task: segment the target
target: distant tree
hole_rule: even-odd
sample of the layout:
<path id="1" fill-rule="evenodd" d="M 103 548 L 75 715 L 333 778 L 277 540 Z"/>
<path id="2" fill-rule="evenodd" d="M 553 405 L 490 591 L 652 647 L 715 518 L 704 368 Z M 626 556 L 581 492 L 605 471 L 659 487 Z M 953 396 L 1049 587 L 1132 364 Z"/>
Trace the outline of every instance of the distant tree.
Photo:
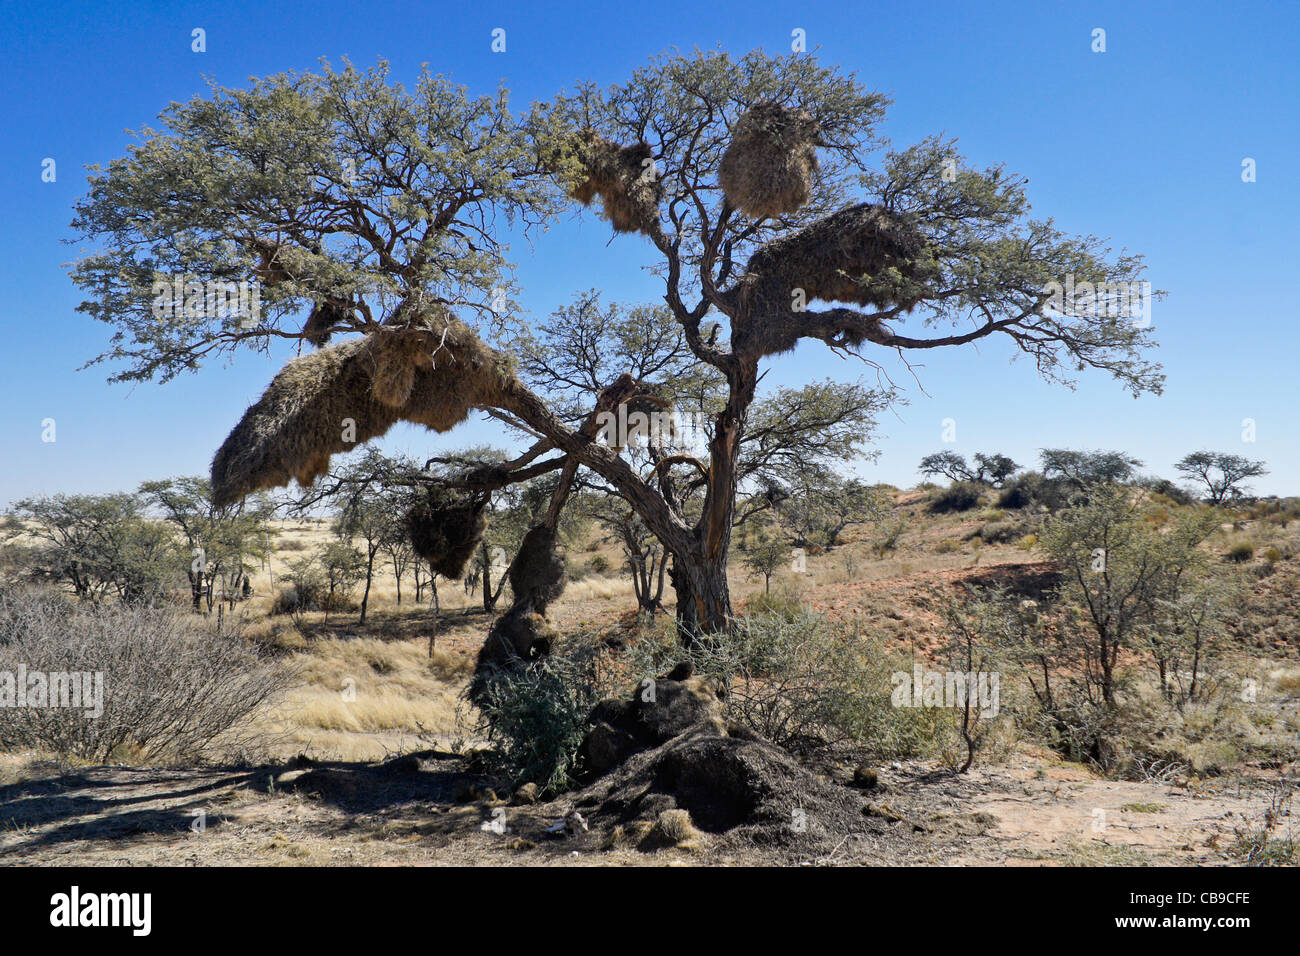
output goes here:
<path id="1" fill-rule="evenodd" d="M 1053 517 L 1038 540 L 1065 573 L 1063 595 L 1081 611 L 1089 628 L 1084 632 L 1069 627 L 1070 633 L 1087 633 L 1078 646 L 1086 690 L 1097 695 L 1088 702 L 1112 707 L 1116 704 L 1117 666 L 1122 652 L 1148 645 L 1151 633 L 1166 602 L 1177 601 L 1183 582 L 1205 558 L 1197 547 L 1217 527 L 1218 521 L 1209 511 L 1182 512 L 1164 529 L 1144 519 L 1140 498 L 1119 485 L 1092 485 L 1088 500 Z"/>
<path id="2" fill-rule="evenodd" d="M 10 513 L 23 524 L 10 526 L 6 537 L 30 536 L 37 543 L 27 554 L 34 563 L 30 570 L 33 575 L 67 584 L 79 598 L 96 602 L 111 594 L 129 603 L 158 604 L 169 586 L 180 579 L 181 563 L 189 559 L 181 554 L 172 531 L 164 524 L 147 518 L 144 499 L 138 495 L 121 493 L 105 495 L 60 495 L 22 499 L 14 504 Z"/>
<path id="3" fill-rule="evenodd" d="M 992 454 L 976 453 L 974 457 L 976 465 L 975 480 L 988 483 L 995 488 L 1001 488 L 1007 479 L 1011 477 L 1020 467 L 1015 461 L 1004 455 L 996 453 Z"/>
<path id="4" fill-rule="evenodd" d="M 815 546 L 830 548 L 838 546 L 842 535 L 849 527 L 879 521 L 886 511 L 885 493 L 856 479 L 843 479 L 824 466 L 806 465 L 795 469 L 775 509 L 779 523 L 791 531 L 795 544 L 802 547 Z"/>
<path id="5" fill-rule="evenodd" d="M 1201 451 L 1187 455 L 1174 466 L 1181 474 L 1205 487 L 1211 505 L 1217 505 L 1241 497 L 1245 489 L 1244 482 L 1249 479 L 1268 474 L 1265 462 L 1221 452 Z"/>
<path id="6" fill-rule="evenodd" d="M 339 540 L 325 545 L 316 556 L 316 561 L 324 577 L 325 594 L 325 618 L 327 622 L 330 610 L 345 597 L 367 576 L 367 556 L 347 542 Z"/>
<path id="7" fill-rule="evenodd" d="M 595 495 L 585 495 L 584 500 L 589 512 L 621 547 L 626 559 L 626 569 L 630 574 L 639 610 L 652 615 L 661 610 L 667 567 L 667 556 L 662 546 L 636 514 L 619 500 Z"/>
<path id="8" fill-rule="evenodd" d="M 969 466 L 963 456 L 951 451 L 945 451 L 929 455 L 922 459 L 919 466 L 921 474 L 929 476 L 944 476 L 955 482 L 979 482 L 999 488 L 1021 467 L 1009 457 L 999 454 L 976 453 L 974 457 L 975 467 Z"/>
<path id="9" fill-rule="evenodd" d="M 763 575 L 765 586 L 765 593 L 770 593 L 770 581 L 773 574 L 790 560 L 791 550 L 787 544 L 777 539 L 769 538 L 761 538 L 745 555 L 744 560 L 747 567 L 755 574 Z"/>
<path id="10" fill-rule="evenodd" d="M 1116 451 L 1091 451 L 1064 449 L 1044 449 L 1040 452 L 1041 470 L 1044 477 L 1065 482 L 1078 489 L 1097 484 L 1127 483 L 1134 478 L 1135 470 L 1143 465 L 1140 460 Z"/>
<path id="11" fill-rule="evenodd" d="M 210 479 L 204 476 L 188 476 L 141 483 L 139 492 L 181 535 L 190 560 L 186 572 L 190 585 L 192 608 L 198 612 L 205 601 L 209 612 L 220 595 L 232 601 L 242 594 L 248 579 L 244 557 L 266 558 L 271 532 L 270 520 L 275 508 L 265 496 L 251 496 L 241 502 L 220 507 L 213 505 Z"/>
<path id="12" fill-rule="evenodd" d="M 407 531 L 400 521 L 389 521 L 388 530 L 381 542 L 381 547 L 393 571 L 396 587 L 396 603 L 400 608 L 402 601 L 402 581 L 407 572 L 419 564 L 419 559 L 412 547 Z M 420 597 L 420 585 L 417 571 L 416 578 L 416 604 Z"/>
<path id="13" fill-rule="evenodd" d="M 944 451 L 925 456 L 920 462 L 919 469 L 921 474 L 929 477 L 942 476 L 956 482 L 966 482 L 975 480 L 975 475 L 970 469 L 964 456 L 951 451 Z"/>

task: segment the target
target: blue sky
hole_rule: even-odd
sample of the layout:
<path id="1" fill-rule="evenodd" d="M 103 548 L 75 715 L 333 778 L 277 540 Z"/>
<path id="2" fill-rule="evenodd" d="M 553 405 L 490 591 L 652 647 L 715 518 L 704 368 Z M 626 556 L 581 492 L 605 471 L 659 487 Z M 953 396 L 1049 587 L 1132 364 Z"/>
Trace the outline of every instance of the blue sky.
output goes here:
<path id="1" fill-rule="evenodd" d="M 1164 396 L 1134 399 L 1102 374 L 1083 374 L 1075 391 L 1045 383 L 1001 341 L 923 356 L 917 382 L 887 354 L 880 358 L 911 401 L 882 419 L 878 461 L 860 470 L 871 479 L 910 485 L 920 456 L 936 450 L 999 451 L 1030 464 L 1042 446 L 1118 448 L 1145 460 L 1148 471 L 1169 476 L 1180 455 L 1204 447 L 1266 459 L 1273 473 L 1255 484 L 1258 493 L 1300 494 L 1299 310 L 1293 285 L 1300 244 L 1300 4 L 965 3 L 661 3 L 608 5 L 545 3 L 286 3 L 8 3 L 0 32 L 0 84 L 7 132 L 0 142 L 4 230 L 0 235 L 0 288 L 3 292 L 0 506 L 28 494 L 128 490 L 147 478 L 206 472 L 213 451 L 286 357 L 245 354 L 166 384 L 106 385 L 104 368 L 76 369 L 105 348 L 110 329 L 73 310 L 81 297 L 68 278 L 71 206 L 85 189 L 84 163 L 107 163 L 170 102 L 203 92 L 207 75 L 226 85 L 347 55 L 361 68 L 386 57 L 397 79 L 409 83 L 423 62 L 482 93 L 506 80 L 517 108 L 583 80 L 619 82 L 650 56 L 671 47 L 785 52 L 797 27 L 824 62 L 839 65 L 894 100 L 882 130 L 900 148 L 936 132 L 952 135 L 975 166 L 998 162 L 1027 177 L 1035 214 L 1146 255 L 1152 284 L 1171 293 L 1153 312 L 1168 382 Z M 588 215 L 569 217 L 529 247 L 515 249 L 523 303 L 539 316 L 593 285 L 620 301 L 656 301 L 661 294 L 640 267 L 651 261 L 648 245 Z M 809 344 L 774 367 L 765 384 L 794 384 L 816 378 L 856 379 L 868 371 Z M 424 457 L 434 449 L 493 441 L 495 427 L 473 422 L 444 437 L 402 425 L 384 447 Z M 190 30 L 207 31 L 207 53 L 190 52 Z M 491 52 L 491 30 L 507 29 L 507 52 Z M 957 421 L 957 443 L 940 442 L 945 418 Z M 41 182 L 42 160 L 57 160 L 57 181 Z M 1095 28 L 1106 30 L 1106 53 L 1091 50 Z M 42 442 L 42 420 L 56 422 L 56 442 Z M 1241 181 L 1245 158 L 1256 160 L 1257 180 Z M 1242 420 L 1255 421 L 1256 442 L 1242 441 Z"/>

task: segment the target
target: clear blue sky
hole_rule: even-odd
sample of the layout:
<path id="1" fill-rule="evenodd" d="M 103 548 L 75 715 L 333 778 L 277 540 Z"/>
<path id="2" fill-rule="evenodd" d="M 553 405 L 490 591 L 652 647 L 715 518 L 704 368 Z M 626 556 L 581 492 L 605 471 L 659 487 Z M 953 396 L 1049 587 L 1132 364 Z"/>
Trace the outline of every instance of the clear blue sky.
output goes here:
<path id="1" fill-rule="evenodd" d="M 82 165 L 122 156 L 132 130 L 149 124 L 166 104 L 204 91 L 204 75 L 226 84 L 348 56 L 361 68 L 387 57 L 397 78 L 408 83 L 424 62 L 482 93 L 506 79 L 518 108 L 583 79 L 619 82 L 652 54 L 674 46 L 786 52 L 793 28 L 802 28 L 824 62 L 841 65 L 895 100 L 883 130 L 898 147 L 940 131 L 956 137 L 974 165 L 999 162 L 1027 176 L 1035 212 L 1071 231 L 1096 233 L 1147 256 L 1152 282 L 1171 293 L 1153 313 L 1169 383 L 1165 395 L 1134 400 L 1103 374 L 1084 374 L 1076 392 L 1045 384 L 1001 342 L 925 356 L 919 382 L 882 356 L 912 402 L 882 421 L 879 462 L 862 470 L 873 479 L 912 485 L 918 458 L 934 450 L 1000 451 L 1029 464 L 1042 446 L 1121 448 L 1168 477 L 1181 454 L 1204 447 L 1266 459 L 1273 473 L 1255 484 L 1259 493 L 1300 494 L 1300 320 L 1294 286 L 1300 255 L 1300 3 L 769 3 L 357 3 L 7 3 L 0 34 L 5 135 L 0 141 L 4 229 L 0 234 L 0 273 L 5 331 L 0 359 L 0 506 L 27 494 L 131 489 L 144 479 L 205 472 L 213 452 L 283 359 L 244 355 L 165 385 L 107 386 L 104 369 L 76 370 L 105 347 L 110 329 L 73 310 L 80 298 L 67 276 L 70 206 L 86 187 Z M 592 285 L 615 299 L 653 301 L 661 294 L 640 267 L 651 260 L 643 239 L 609 235 L 608 226 L 589 214 L 571 218 L 516 254 L 525 305 L 540 315 Z M 856 378 L 866 370 L 809 345 L 775 368 L 767 384 L 792 384 L 818 377 Z M 493 426 L 473 422 L 442 438 L 403 425 L 385 447 L 414 453 L 492 440 Z M 207 53 L 190 52 L 190 30 L 207 30 Z M 507 29 L 507 52 L 490 52 L 491 30 Z M 944 418 L 957 420 L 957 444 L 939 441 Z M 1240 165 L 1247 156 L 1257 163 L 1257 182 L 1243 183 Z M 1092 30 L 1106 29 L 1106 53 L 1091 52 Z M 40 180 L 45 157 L 57 161 L 57 182 Z M 57 441 L 40 441 L 45 418 L 56 420 Z M 1256 421 L 1256 443 L 1241 441 L 1245 418 Z"/>

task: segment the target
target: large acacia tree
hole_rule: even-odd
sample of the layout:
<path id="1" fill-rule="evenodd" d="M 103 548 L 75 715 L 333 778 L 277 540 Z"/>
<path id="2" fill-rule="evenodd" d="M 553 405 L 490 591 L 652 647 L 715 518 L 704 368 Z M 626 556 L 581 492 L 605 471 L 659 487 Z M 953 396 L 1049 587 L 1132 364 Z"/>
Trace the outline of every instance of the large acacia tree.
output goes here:
<path id="1" fill-rule="evenodd" d="M 592 474 L 627 503 L 672 556 L 679 617 L 687 634 L 725 627 L 731 614 L 726 572 L 748 422 L 764 364 L 807 340 L 881 369 L 884 359 L 998 338 L 1029 357 L 1042 375 L 1061 382 L 1085 367 L 1106 370 L 1136 394 L 1161 387 L 1159 368 L 1142 358 L 1151 330 L 1123 314 L 1049 296 L 1048 283 L 1125 283 L 1141 279 L 1141 258 L 1112 252 L 1095 236 L 1071 236 L 1031 216 L 1022 180 L 999 167 L 969 169 L 952 142 L 936 138 L 888 152 L 877 131 L 887 100 L 812 56 L 664 55 L 608 89 L 588 84 L 513 116 L 504 93 L 478 98 L 427 72 L 409 92 L 391 81 L 385 66 L 270 77 L 171 106 L 126 157 L 94 172 L 74 225 L 100 247 L 77 262 L 73 276 L 90 296 L 82 308 L 117 329 L 103 361 L 124 362 L 117 380 L 164 379 L 241 348 L 265 348 L 277 338 L 321 343 L 341 335 L 314 365 L 290 364 L 231 438 L 259 443 L 254 453 L 223 448 L 214 467 L 214 485 L 227 497 L 323 472 L 330 454 L 352 447 L 337 418 L 355 419 L 363 442 L 404 417 L 444 431 L 469 412 L 414 409 L 410 379 L 381 370 L 388 342 L 414 342 L 420 363 L 415 387 L 487 412 L 533 437 L 530 448 L 513 460 L 465 473 L 460 484 L 484 492 L 558 471 L 556 496 L 546 520 L 553 523 L 579 472 Z M 720 397 L 699 455 L 672 455 L 648 475 L 596 432 L 594 414 L 660 395 L 656 369 L 635 368 L 576 407 L 529 384 L 505 349 L 525 320 L 515 306 L 504 241 L 508 226 L 533 231 L 592 195 L 574 168 L 574 142 L 615 144 L 642 160 L 650 180 L 631 212 L 606 210 L 662 284 L 664 307 L 693 363 L 718 378 Z M 774 103 L 814 118 L 819 169 L 798 211 L 755 218 L 735 209 L 719 183 L 720 165 L 745 113 Z M 236 281 L 255 275 L 263 281 L 260 315 L 191 307 L 160 317 L 152 307 L 159 274 Z M 434 368 L 492 366 L 492 383 L 448 396 L 448 379 L 428 380 Z M 364 392 L 382 373 L 385 402 Z M 699 494 L 682 498 L 672 486 L 697 481 Z M 313 398 L 292 397 L 308 378 Z M 243 470 L 235 481 L 230 463 L 240 453 Z M 303 451 L 304 433 L 324 435 Z"/>

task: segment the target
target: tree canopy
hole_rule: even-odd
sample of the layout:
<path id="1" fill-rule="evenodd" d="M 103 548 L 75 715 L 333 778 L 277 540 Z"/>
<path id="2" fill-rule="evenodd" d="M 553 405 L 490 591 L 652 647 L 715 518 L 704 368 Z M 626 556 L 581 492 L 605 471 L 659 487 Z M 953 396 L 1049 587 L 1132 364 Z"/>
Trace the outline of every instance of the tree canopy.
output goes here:
<path id="1" fill-rule="evenodd" d="M 1074 371 L 1105 370 L 1133 394 L 1161 389 L 1162 374 L 1144 353 L 1155 343 L 1127 298 L 1092 294 L 1141 281 L 1142 259 L 1031 216 L 1024 180 L 1001 167 L 971 168 L 949 140 L 935 137 L 879 156 L 886 98 L 808 54 L 772 57 L 756 50 L 736 59 L 724 52 L 663 55 L 608 88 L 588 83 L 514 116 L 504 92 L 477 98 L 426 69 L 411 93 L 390 79 L 387 65 L 272 76 L 169 107 L 128 155 L 93 173 L 74 224 L 82 238 L 103 245 L 77 262 L 72 275 L 89 297 L 82 308 L 115 328 L 110 349 L 98 358 L 119 366 L 115 379 L 167 379 L 214 357 L 288 338 L 325 346 L 286 367 L 232 434 L 213 464 L 217 499 L 325 473 L 330 458 L 406 419 L 445 432 L 480 408 L 532 440 L 522 455 L 444 478 L 487 493 L 558 471 L 544 523 L 553 528 L 582 471 L 622 498 L 670 553 L 684 632 L 718 629 L 731 619 L 725 572 L 738 492 L 745 481 L 783 468 L 793 447 L 838 456 L 889 391 L 834 394 L 812 385 L 772 400 L 804 407 L 795 419 L 812 426 L 792 443 L 786 420 L 759 404 L 760 365 L 809 339 L 883 371 L 884 349 L 899 355 L 1002 337 L 1049 379 L 1071 384 Z M 550 225 L 562 211 L 599 197 L 613 228 L 640 245 L 663 290 L 663 305 L 613 310 L 580 298 L 570 311 L 539 322 L 516 303 L 502 227 Z M 625 443 L 602 440 L 601 417 L 669 403 L 708 392 L 706 442 L 697 454 L 665 454 L 647 470 Z M 740 198 L 724 167 L 754 172 L 763 151 L 744 153 L 773 117 L 799 128 L 802 174 L 779 213 Z M 257 278 L 262 299 L 214 306 L 211 285 Z M 183 309 L 157 308 L 159 296 L 180 289 Z M 1052 294 L 1064 282 L 1089 294 Z M 326 346 L 332 334 L 361 334 Z"/>

